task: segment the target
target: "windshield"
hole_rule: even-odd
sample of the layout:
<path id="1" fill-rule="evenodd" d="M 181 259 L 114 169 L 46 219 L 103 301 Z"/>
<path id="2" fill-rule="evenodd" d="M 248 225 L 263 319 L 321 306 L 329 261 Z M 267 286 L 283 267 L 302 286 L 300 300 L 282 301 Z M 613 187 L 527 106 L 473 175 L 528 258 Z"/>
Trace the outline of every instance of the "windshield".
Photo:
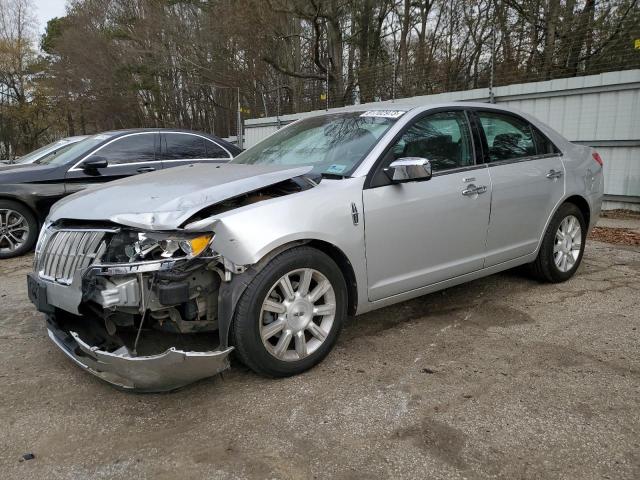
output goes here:
<path id="1" fill-rule="evenodd" d="M 34 155 L 35 152 L 19 159 L 17 163 L 21 164 L 36 163 L 40 164 L 44 164 L 48 163 L 56 157 L 60 155 L 70 149 L 77 142 L 67 143 L 60 141 L 59 143 L 60 145 L 50 151 L 45 153 L 45 149 L 40 149 L 41 153 L 38 155 Z"/>
<path id="2" fill-rule="evenodd" d="M 278 132 L 240 154 L 231 163 L 248 164 L 263 164 L 302 166 L 312 166 L 315 173 L 333 174 L 347 177 L 363 159 L 383 135 L 403 112 L 390 112 L 386 117 L 384 110 L 375 112 L 357 112 L 342 114 L 324 115 L 301 120 Z"/>
<path id="3" fill-rule="evenodd" d="M 34 163 L 42 165 L 63 165 L 73 161 L 79 160 L 80 157 L 87 153 L 96 146 L 108 139 L 111 135 L 99 134 L 90 137 L 77 143 L 73 144 L 71 148 L 57 155 L 50 156 L 48 155 L 41 159 L 36 160 Z"/>
<path id="4" fill-rule="evenodd" d="M 60 140 L 55 142 L 48 144 L 17 159 L 16 163 L 20 163 L 22 164 L 31 163 L 37 159 L 49 150 L 53 149 L 57 145 L 65 145 L 65 142 Z"/>

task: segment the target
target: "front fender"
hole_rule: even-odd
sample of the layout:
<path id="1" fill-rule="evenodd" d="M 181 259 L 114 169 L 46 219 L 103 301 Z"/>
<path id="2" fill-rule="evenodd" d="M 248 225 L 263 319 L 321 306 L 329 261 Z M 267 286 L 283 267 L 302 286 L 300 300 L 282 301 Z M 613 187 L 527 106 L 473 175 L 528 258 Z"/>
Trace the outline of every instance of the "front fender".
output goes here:
<path id="1" fill-rule="evenodd" d="M 319 240 L 332 244 L 344 252 L 351 262 L 355 265 L 360 257 L 364 261 L 364 226 L 362 221 L 354 222 L 352 215 L 352 203 L 359 212 L 363 212 L 362 201 L 362 192 L 363 178 L 340 180 L 324 180 L 314 188 L 294 194 L 273 199 L 219 215 L 212 227 L 215 234 L 213 249 L 235 265 L 253 265 L 270 252 L 282 246 L 296 241 Z"/>
<path id="2" fill-rule="evenodd" d="M 344 254 L 352 267 L 358 291 L 357 298 L 367 299 L 367 291 L 364 222 L 363 218 L 362 189 L 364 177 L 339 180 L 324 180 L 316 187 L 294 194 L 258 203 L 216 216 L 215 221 L 211 220 L 211 228 L 214 232 L 213 250 L 234 265 L 245 267 L 248 272 L 272 258 L 272 254 L 299 242 L 322 241 L 335 247 Z M 228 310 L 220 313 L 225 316 L 231 316 L 236 299 L 232 299 Z M 357 223 L 352 215 L 352 203 L 360 214 Z M 241 275 L 234 275 L 233 283 Z"/>

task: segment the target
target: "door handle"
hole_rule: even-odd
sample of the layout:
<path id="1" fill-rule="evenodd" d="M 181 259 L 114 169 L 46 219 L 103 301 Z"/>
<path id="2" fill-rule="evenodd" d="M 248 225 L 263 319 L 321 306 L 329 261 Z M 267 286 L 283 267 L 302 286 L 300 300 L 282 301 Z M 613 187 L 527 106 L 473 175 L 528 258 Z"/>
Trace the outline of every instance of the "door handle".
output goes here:
<path id="1" fill-rule="evenodd" d="M 563 172 L 561 171 L 557 171 L 553 169 L 552 169 L 546 174 L 546 178 L 551 179 L 555 179 L 559 178 L 563 176 Z"/>
<path id="2" fill-rule="evenodd" d="M 481 194 L 486 192 L 488 187 L 484 186 L 480 186 L 476 187 L 475 185 L 471 184 L 466 187 L 467 188 L 462 191 L 462 195 L 465 196 L 472 196 Z"/>
<path id="3" fill-rule="evenodd" d="M 151 172 L 157 170 L 153 167 L 141 167 L 136 170 L 138 173 L 142 173 Z"/>

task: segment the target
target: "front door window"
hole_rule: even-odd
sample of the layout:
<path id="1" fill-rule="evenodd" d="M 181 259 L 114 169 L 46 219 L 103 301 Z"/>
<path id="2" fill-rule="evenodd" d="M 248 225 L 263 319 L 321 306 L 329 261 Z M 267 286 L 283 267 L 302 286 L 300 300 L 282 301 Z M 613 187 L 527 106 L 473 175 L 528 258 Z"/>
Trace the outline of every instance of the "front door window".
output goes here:
<path id="1" fill-rule="evenodd" d="M 431 163 L 434 172 L 473 165 L 473 151 L 471 135 L 465 113 L 461 111 L 451 111 L 432 114 L 418 120 L 412 125 L 407 130 L 392 148 L 394 159 L 402 157 L 419 157 L 428 159 Z"/>
<path id="2" fill-rule="evenodd" d="M 133 163 L 151 161 L 155 161 L 155 145 L 154 140 L 155 134 L 139 134 L 129 135 L 115 140 L 95 153 L 95 155 L 105 157 L 110 165 Z"/>

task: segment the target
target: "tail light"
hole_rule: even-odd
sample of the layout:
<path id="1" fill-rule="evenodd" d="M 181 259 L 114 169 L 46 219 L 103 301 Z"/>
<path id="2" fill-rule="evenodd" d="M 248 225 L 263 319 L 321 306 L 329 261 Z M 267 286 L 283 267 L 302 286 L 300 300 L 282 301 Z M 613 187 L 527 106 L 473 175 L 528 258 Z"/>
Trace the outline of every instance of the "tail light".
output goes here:
<path id="1" fill-rule="evenodd" d="M 602 168 L 603 166 L 603 161 L 599 153 L 597 152 L 593 152 L 592 155 L 593 158 L 595 162 L 597 162 Z"/>

